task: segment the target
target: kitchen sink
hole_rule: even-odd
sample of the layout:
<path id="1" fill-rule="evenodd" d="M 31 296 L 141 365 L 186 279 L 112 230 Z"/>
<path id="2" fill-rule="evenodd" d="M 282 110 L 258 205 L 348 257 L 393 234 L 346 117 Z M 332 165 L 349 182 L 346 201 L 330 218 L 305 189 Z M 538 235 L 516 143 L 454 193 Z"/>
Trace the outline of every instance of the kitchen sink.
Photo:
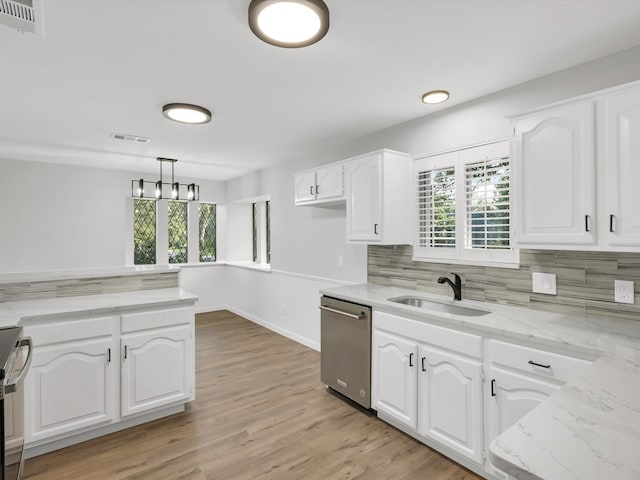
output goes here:
<path id="1" fill-rule="evenodd" d="M 463 316 L 484 316 L 492 312 L 477 309 L 429 300 L 420 297 L 402 296 L 387 299 L 390 301 L 419 308 L 426 310 L 453 314 Z"/>

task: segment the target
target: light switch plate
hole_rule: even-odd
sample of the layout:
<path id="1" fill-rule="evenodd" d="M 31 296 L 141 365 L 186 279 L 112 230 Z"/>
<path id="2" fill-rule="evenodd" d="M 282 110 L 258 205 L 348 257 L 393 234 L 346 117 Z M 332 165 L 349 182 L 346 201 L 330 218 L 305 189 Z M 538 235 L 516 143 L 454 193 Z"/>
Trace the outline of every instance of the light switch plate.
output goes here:
<path id="1" fill-rule="evenodd" d="M 534 293 L 539 293 L 551 295 L 557 295 L 556 280 L 556 274 L 547 274 L 536 272 L 532 272 L 532 289 Z"/>
<path id="2" fill-rule="evenodd" d="M 630 281 L 614 280 L 614 298 L 615 302 L 621 303 L 634 304 L 634 282 Z"/>

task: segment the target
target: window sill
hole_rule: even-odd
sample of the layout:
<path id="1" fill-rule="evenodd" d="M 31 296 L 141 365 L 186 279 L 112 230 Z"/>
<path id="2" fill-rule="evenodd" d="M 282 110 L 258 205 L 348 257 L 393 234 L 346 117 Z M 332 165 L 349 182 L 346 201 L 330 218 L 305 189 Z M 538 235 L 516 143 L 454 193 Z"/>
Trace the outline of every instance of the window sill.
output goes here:
<path id="1" fill-rule="evenodd" d="M 178 267 L 181 269 L 189 268 L 212 267 L 216 267 L 225 266 L 227 262 L 219 261 L 214 262 L 205 262 L 191 263 L 171 264 L 169 265 Z"/>
<path id="2" fill-rule="evenodd" d="M 257 264 L 252 262 L 242 261 L 226 261 L 224 262 L 220 262 L 227 265 L 240 268 L 259 271 L 267 273 L 271 272 L 271 264 Z"/>
<path id="3" fill-rule="evenodd" d="M 479 260 L 459 259 L 430 257 L 419 257 L 413 256 L 412 260 L 416 262 L 439 263 L 457 265 L 468 265 L 510 269 L 520 269 L 520 263 L 499 262 L 483 261 Z"/>

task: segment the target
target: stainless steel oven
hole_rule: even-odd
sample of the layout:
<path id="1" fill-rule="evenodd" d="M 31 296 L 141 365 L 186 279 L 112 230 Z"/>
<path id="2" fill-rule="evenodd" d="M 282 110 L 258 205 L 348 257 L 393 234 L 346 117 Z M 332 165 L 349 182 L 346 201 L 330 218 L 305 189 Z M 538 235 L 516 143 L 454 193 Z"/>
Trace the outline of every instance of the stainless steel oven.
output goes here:
<path id="1" fill-rule="evenodd" d="M 24 437 L 24 419 L 22 381 L 28 370 L 32 355 L 32 343 L 30 337 L 22 337 L 22 327 L 0 328 L 0 379 L 1 383 L 0 394 L 0 436 L 5 441 L 0 442 L 0 458 L 2 463 L 0 470 L 0 480 L 18 480 L 22 478 Z"/>

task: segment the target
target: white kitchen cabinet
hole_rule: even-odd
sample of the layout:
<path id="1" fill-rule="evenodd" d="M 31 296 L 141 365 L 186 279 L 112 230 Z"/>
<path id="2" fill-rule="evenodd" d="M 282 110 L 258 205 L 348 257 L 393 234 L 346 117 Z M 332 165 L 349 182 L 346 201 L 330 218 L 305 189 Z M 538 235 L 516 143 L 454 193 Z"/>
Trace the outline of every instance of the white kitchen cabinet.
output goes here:
<path id="1" fill-rule="evenodd" d="M 419 380 L 419 433 L 436 440 L 480 464 L 483 460 L 482 363 L 478 360 L 467 359 L 458 355 L 440 350 L 431 346 L 424 345 L 420 347 Z"/>
<path id="2" fill-rule="evenodd" d="M 113 393 L 117 380 L 117 371 L 110 360 L 113 356 L 113 337 L 109 338 L 69 342 L 43 347 L 38 346 L 34 337 L 34 351 L 31 366 L 25 381 L 28 408 L 25 419 L 26 433 L 25 443 L 37 442 L 44 439 L 86 429 L 98 425 L 112 423 L 116 417 L 116 411 Z"/>
<path id="3" fill-rule="evenodd" d="M 123 356 L 122 363 L 121 412 L 122 417 L 182 401 L 187 401 L 193 393 L 190 373 L 191 363 L 190 359 L 191 325 L 181 325 L 176 327 L 125 334 L 121 339 Z"/>
<path id="4" fill-rule="evenodd" d="M 300 204 L 315 201 L 316 197 L 315 193 L 316 177 L 316 171 L 306 172 L 295 174 L 294 179 L 295 203 Z"/>
<path id="5" fill-rule="evenodd" d="M 599 103 L 599 111 L 604 112 L 604 134 L 605 154 L 602 158 L 604 174 L 599 185 L 602 192 L 606 192 L 606 207 L 602 213 L 601 227 L 608 245 L 616 247 L 640 246 L 640 187 L 640 123 L 640 86 L 628 90 L 624 90 L 607 95 Z"/>
<path id="6" fill-rule="evenodd" d="M 110 428 L 117 429 L 117 424 L 138 414 L 157 411 L 185 403 L 194 398 L 195 364 L 195 351 L 193 335 L 194 321 L 193 309 L 189 307 L 146 310 L 104 317 L 91 315 L 85 318 L 57 319 L 24 325 L 24 333 L 32 337 L 34 346 L 32 363 L 24 382 L 25 402 L 25 446 L 36 448 L 80 434 L 86 435 L 98 430 Z"/>
<path id="7" fill-rule="evenodd" d="M 640 163 L 636 160 L 640 154 L 640 83 L 634 83 L 599 92 L 530 114 L 512 118 L 512 140 L 511 144 L 515 182 L 516 242 L 520 248 L 617 251 L 636 251 L 640 244 L 640 211 L 635 207 L 640 201 Z"/>
<path id="8" fill-rule="evenodd" d="M 294 178 L 295 190 L 295 205 L 315 205 L 344 200 L 344 182 L 343 163 L 338 164 L 333 164 L 311 171 L 303 172 L 295 174 Z"/>
<path id="9" fill-rule="evenodd" d="M 347 201 L 347 240 L 352 243 L 397 244 L 413 244 L 413 222 L 412 169 L 410 157 L 405 154 L 388 150 L 381 150 L 345 161 L 345 189 Z"/>
<path id="10" fill-rule="evenodd" d="M 486 415 L 488 425 L 487 432 L 487 444 L 513 425 L 557 390 L 567 381 L 581 374 L 591 365 L 591 361 L 509 342 L 494 339 L 487 341 L 490 364 L 488 371 L 489 383 L 487 387 L 489 400 Z M 498 477 L 509 478 L 489 463 L 486 468 Z"/>
<path id="11" fill-rule="evenodd" d="M 513 171 L 515 179 L 516 231 L 516 241 L 519 246 L 534 248 L 593 245 L 595 241 L 595 199 L 595 142 L 594 103 L 591 99 L 559 106 L 514 119 L 512 127 L 512 143 Z"/>
<path id="12" fill-rule="evenodd" d="M 373 385 L 374 389 L 373 406 L 377 411 L 426 438 L 437 441 L 476 463 L 482 465 L 484 441 L 482 397 L 482 360 L 468 357 L 482 355 L 482 337 L 381 312 L 374 312 Z M 452 352 L 447 348 L 460 349 Z"/>
<path id="13" fill-rule="evenodd" d="M 418 346 L 416 342 L 380 331 L 374 331 L 373 339 L 374 343 L 374 377 L 373 403 L 375 408 L 380 412 L 384 412 L 409 428 L 416 429 L 417 425 L 417 365 Z"/>

